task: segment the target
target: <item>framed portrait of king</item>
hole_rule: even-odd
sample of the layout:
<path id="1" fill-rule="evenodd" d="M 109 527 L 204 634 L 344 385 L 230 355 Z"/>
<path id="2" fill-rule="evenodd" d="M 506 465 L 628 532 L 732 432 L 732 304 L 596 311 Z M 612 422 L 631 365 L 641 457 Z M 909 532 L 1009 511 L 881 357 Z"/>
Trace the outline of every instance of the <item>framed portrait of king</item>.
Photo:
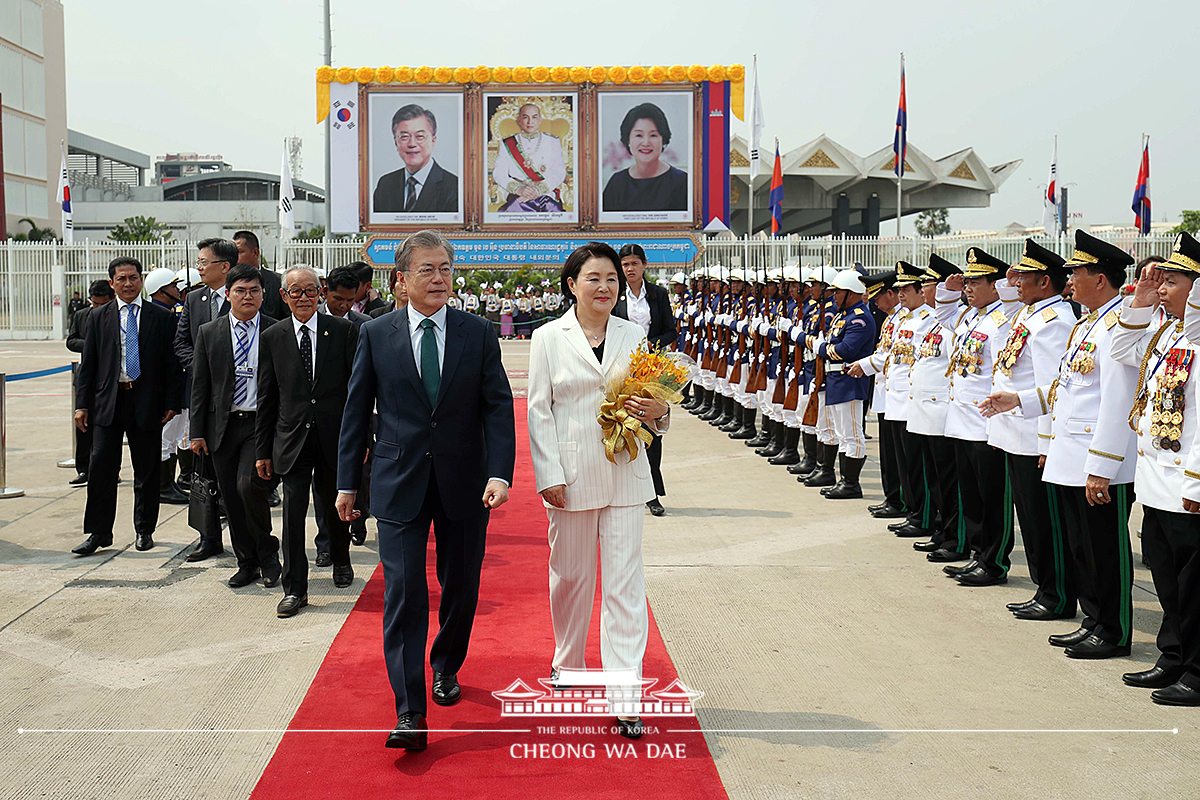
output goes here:
<path id="1" fill-rule="evenodd" d="M 693 222 L 695 198 L 695 94 L 691 89 L 671 91 L 618 90 L 598 92 L 599 162 L 597 175 L 598 209 L 597 222 L 601 224 L 672 224 Z"/>
<path id="2" fill-rule="evenodd" d="M 578 202 L 578 94 L 573 92 L 543 93 L 523 93 L 519 91 L 506 93 L 485 92 L 482 96 L 483 201 L 483 223 L 489 225 L 529 227 L 542 224 L 577 225 L 580 217 Z"/>
<path id="3" fill-rule="evenodd" d="M 465 133 L 463 94 L 457 91 L 389 91 L 385 89 L 367 93 L 365 132 L 367 158 L 363 170 L 362 192 L 366 210 L 366 222 L 371 225 L 462 225 L 464 218 L 463 172 Z"/>

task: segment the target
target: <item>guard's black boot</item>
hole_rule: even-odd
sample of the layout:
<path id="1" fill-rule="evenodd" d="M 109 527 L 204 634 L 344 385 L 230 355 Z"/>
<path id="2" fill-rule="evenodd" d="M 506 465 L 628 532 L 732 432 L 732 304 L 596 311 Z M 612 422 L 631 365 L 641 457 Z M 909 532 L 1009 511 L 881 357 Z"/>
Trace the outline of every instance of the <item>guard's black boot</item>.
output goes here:
<path id="1" fill-rule="evenodd" d="M 815 434 L 803 433 L 802 437 L 804 457 L 800 462 L 787 468 L 789 472 L 798 476 L 801 480 L 811 474 L 818 467 L 817 458 L 818 440 Z"/>
<path id="2" fill-rule="evenodd" d="M 711 402 L 707 410 L 700 417 L 703 421 L 711 422 L 722 415 L 724 408 L 724 397 L 714 389 L 711 393 Z"/>
<path id="3" fill-rule="evenodd" d="M 758 437 L 758 431 L 756 426 L 757 408 L 747 408 L 743 411 L 741 424 L 737 430 L 730 432 L 730 438 L 736 440 L 747 440 L 752 441 Z"/>
<path id="4" fill-rule="evenodd" d="M 788 429 L 783 423 L 774 423 L 771 440 L 764 446 L 755 450 L 755 453 L 766 458 L 771 458 L 776 456 L 783 452 L 786 447 L 786 440 Z"/>
<path id="5" fill-rule="evenodd" d="M 762 448 L 772 441 L 775 422 L 764 416 L 761 427 L 756 435 L 745 442 L 746 446 L 752 448 Z"/>
<path id="6" fill-rule="evenodd" d="M 710 419 L 710 424 L 719 429 L 730 421 L 733 414 L 734 401 L 732 397 L 719 395 L 715 409 L 716 411 L 716 416 Z"/>
<path id="7" fill-rule="evenodd" d="M 723 432 L 732 433 L 739 431 L 744 427 L 747 410 L 735 400 L 734 402 L 730 421 L 720 428 Z"/>
<path id="8" fill-rule="evenodd" d="M 176 457 L 173 455 L 161 463 L 160 470 L 160 502 L 165 504 L 178 505 L 185 505 L 189 503 L 189 496 L 181 493 L 175 483 L 175 471 Z"/>
<path id="9" fill-rule="evenodd" d="M 787 432 L 784 450 L 777 455 L 769 459 L 767 462 L 773 465 L 782 465 L 786 466 L 797 463 L 800 459 L 797 448 L 799 444 L 800 436 L 800 429 L 788 429 Z"/>
<path id="10" fill-rule="evenodd" d="M 834 486 L 837 482 L 834 470 L 834 464 L 837 454 L 837 447 L 818 443 L 818 468 L 801 482 L 810 487 L 821 487 Z"/>
<path id="11" fill-rule="evenodd" d="M 861 498 L 863 494 L 859 479 L 860 474 L 866 459 L 862 458 L 850 458 L 844 455 L 839 455 L 839 468 L 841 475 L 841 479 L 838 485 L 828 491 L 825 496 L 829 499 L 856 499 Z"/>
<path id="12" fill-rule="evenodd" d="M 176 481 L 176 484 L 182 492 L 186 493 L 190 492 L 190 486 L 193 468 L 194 459 L 194 455 L 190 449 L 186 449 L 177 451 L 177 456 L 179 467 L 179 476 Z"/>

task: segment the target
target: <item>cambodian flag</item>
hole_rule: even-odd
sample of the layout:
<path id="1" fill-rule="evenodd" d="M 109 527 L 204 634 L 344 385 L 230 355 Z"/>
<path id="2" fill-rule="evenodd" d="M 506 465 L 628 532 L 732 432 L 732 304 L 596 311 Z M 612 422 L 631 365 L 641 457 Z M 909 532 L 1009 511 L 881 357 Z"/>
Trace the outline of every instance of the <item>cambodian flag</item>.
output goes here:
<path id="1" fill-rule="evenodd" d="M 778 140 L 776 140 L 776 151 L 769 196 L 769 205 L 771 212 L 771 225 L 772 235 L 779 236 L 782 226 L 782 208 L 784 195 L 782 177 L 782 171 Z"/>
<path id="2" fill-rule="evenodd" d="M 1149 184 L 1150 171 L 1149 160 L 1149 144 L 1147 135 L 1144 139 L 1142 156 L 1132 206 L 1135 213 L 1135 222 L 1141 235 L 1149 235 L 1151 227 L 1151 202 Z"/>
<path id="3" fill-rule="evenodd" d="M 906 133 L 907 129 L 907 114 L 906 91 L 904 61 L 902 54 L 901 61 L 901 85 L 895 131 L 894 150 L 896 157 L 895 173 L 902 178 L 904 174 L 904 162 L 906 157 L 907 143 Z"/>

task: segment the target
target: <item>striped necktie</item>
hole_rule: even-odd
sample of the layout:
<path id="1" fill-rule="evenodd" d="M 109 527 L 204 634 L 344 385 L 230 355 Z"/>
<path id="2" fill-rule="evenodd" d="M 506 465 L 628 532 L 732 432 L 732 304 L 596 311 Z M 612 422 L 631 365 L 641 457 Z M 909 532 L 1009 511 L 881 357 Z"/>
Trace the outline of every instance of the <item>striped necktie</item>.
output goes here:
<path id="1" fill-rule="evenodd" d="M 126 307 L 125 342 L 126 346 L 125 359 L 125 371 L 129 381 L 135 381 L 140 375 L 140 356 L 137 313 L 139 306 L 130 303 Z"/>
<path id="2" fill-rule="evenodd" d="M 233 400 L 235 408 L 245 403 L 248 396 L 248 386 L 250 378 L 240 374 L 240 369 L 248 364 L 249 356 L 249 331 L 250 323 L 246 321 L 238 321 L 235 325 L 235 333 L 237 341 L 237 346 L 235 354 L 235 387 Z"/>

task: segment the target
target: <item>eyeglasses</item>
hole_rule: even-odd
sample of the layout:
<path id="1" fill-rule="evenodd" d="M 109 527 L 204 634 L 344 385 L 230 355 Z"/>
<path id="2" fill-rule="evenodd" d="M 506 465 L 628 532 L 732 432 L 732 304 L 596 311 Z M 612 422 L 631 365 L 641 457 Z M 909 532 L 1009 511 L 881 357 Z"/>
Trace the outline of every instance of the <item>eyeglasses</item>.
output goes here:
<path id="1" fill-rule="evenodd" d="M 444 278 L 450 278 L 453 273 L 453 267 L 448 266 L 446 267 L 435 268 L 426 266 L 427 267 L 420 267 L 412 271 L 414 275 L 423 280 L 432 278 L 435 272 Z"/>
<path id="2" fill-rule="evenodd" d="M 430 138 L 428 134 L 424 132 L 419 132 L 416 134 L 402 133 L 395 137 L 395 141 L 401 144 L 407 144 L 412 141 L 414 141 L 418 144 L 424 144 Z"/>
<path id="3" fill-rule="evenodd" d="M 299 288 L 294 288 L 286 290 L 287 295 L 294 299 L 298 299 L 302 297 L 315 298 L 319 295 L 320 291 L 318 287 L 311 287 Z"/>
<path id="4" fill-rule="evenodd" d="M 262 295 L 262 289 L 259 287 L 238 287 L 230 290 L 229 294 L 234 297 L 239 298 L 256 297 Z"/>
<path id="5" fill-rule="evenodd" d="M 212 260 L 206 260 L 199 257 L 195 262 L 198 267 L 205 267 L 222 263 L 226 263 L 232 265 L 232 263 L 222 259 Z"/>

